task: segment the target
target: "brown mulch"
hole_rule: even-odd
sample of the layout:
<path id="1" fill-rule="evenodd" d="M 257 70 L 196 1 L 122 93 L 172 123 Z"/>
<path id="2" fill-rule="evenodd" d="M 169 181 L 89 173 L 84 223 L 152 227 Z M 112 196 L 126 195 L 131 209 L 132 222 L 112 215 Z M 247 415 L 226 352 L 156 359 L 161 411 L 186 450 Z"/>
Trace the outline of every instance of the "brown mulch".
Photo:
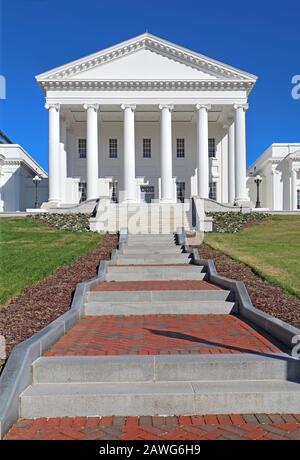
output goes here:
<path id="1" fill-rule="evenodd" d="M 233 260 L 221 252 L 210 247 L 204 243 L 198 247 L 200 257 L 204 259 L 213 259 L 215 263 L 218 273 L 229 278 L 244 282 L 246 286 L 253 304 L 257 308 L 300 329 L 300 299 L 287 293 L 282 289 L 273 285 L 266 281 L 256 274 L 247 266 L 244 263 Z"/>
<path id="2" fill-rule="evenodd" d="M 93 250 L 80 257 L 71 263 L 58 268 L 53 274 L 45 278 L 32 286 L 25 288 L 19 296 L 13 300 L 0 310 L 0 334 L 5 336 L 7 348 L 7 356 L 16 344 L 28 338 L 67 311 L 70 307 L 72 299 L 77 283 L 81 282 L 94 277 L 100 260 L 105 260 L 110 258 L 110 254 L 117 244 L 117 236 L 106 234 L 97 247 Z"/>

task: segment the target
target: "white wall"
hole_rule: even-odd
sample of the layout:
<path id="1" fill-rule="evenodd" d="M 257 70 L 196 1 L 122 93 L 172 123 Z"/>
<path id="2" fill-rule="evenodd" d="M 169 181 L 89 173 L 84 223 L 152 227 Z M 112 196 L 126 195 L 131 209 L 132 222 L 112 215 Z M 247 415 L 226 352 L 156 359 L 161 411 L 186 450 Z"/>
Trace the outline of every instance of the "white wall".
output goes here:
<path id="1" fill-rule="evenodd" d="M 300 150 L 300 143 L 294 143 L 292 144 L 273 144 L 267 148 L 265 152 L 259 157 L 249 169 L 248 173 L 253 172 L 262 176 L 262 183 L 260 188 L 261 192 L 261 205 L 272 210 L 292 210 L 291 168 L 290 160 L 287 159 L 288 155 Z M 250 199 L 254 204 L 256 200 L 256 187 L 254 183 L 254 178 L 249 177 L 248 180 L 248 184 L 250 184 Z M 300 189 L 300 179 L 297 180 L 297 189 Z"/>
<path id="2" fill-rule="evenodd" d="M 99 171 L 98 192 L 100 196 L 109 196 L 109 184 L 112 180 L 117 181 L 119 190 L 123 190 L 123 123 L 118 121 L 110 122 L 103 122 L 100 118 L 98 126 Z M 136 121 L 135 126 L 136 172 L 137 186 L 142 184 L 155 186 L 155 198 L 159 200 L 160 194 L 160 121 L 148 122 Z M 197 195 L 196 126 L 195 122 L 180 122 L 172 121 L 173 154 L 173 178 L 185 182 L 186 194 L 187 199 L 193 195 Z M 77 203 L 79 198 L 78 191 L 78 181 L 86 181 L 86 159 L 79 158 L 78 151 L 78 138 L 86 138 L 86 122 L 73 122 L 67 132 L 67 203 Z M 217 151 L 216 158 L 210 160 L 210 181 L 217 181 L 217 200 L 221 202 L 228 202 L 228 188 L 227 137 L 226 132 L 219 123 L 209 123 L 209 137 L 216 139 L 216 147 Z M 176 158 L 176 138 L 185 138 L 185 158 Z M 118 158 L 109 158 L 109 138 L 118 138 Z M 151 158 L 143 158 L 142 140 L 147 137 L 151 138 L 151 144 L 152 154 Z"/>
<path id="3" fill-rule="evenodd" d="M 48 179 L 46 173 L 30 155 L 18 144 L 0 144 L 0 154 L 2 159 L 0 167 L 0 212 L 11 212 L 26 211 L 26 208 L 33 208 L 35 203 L 35 187 L 32 181 L 33 177 L 38 174 L 43 178 L 39 186 L 39 202 L 41 203 L 48 200 Z"/>
<path id="4" fill-rule="evenodd" d="M 35 204 L 35 187 L 32 180 L 35 174 L 23 165 L 16 165 L 14 166 L 5 166 L 2 168 L 1 187 L 1 193 L 0 212 L 9 212 L 26 211 L 27 208 L 33 208 Z M 39 191 L 38 196 L 40 204 L 48 200 L 48 179 L 43 178 L 39 186 Z"/>

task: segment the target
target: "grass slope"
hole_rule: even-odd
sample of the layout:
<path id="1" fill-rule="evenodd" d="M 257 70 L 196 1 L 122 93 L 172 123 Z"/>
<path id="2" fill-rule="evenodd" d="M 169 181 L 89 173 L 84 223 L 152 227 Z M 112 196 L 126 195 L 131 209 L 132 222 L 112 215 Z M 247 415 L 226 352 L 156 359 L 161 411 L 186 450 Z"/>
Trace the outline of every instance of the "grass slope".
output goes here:
<path id="1" fill-rule="evenodd" d="M 213 233 L 205 235 L 205 242 L 212 247 L 221 251 L 233 258 L 241 261 L 245 263 L 261 276 L 271 282 L 283 288 L 289 292 L 300 297 L 300 216 L 273 216 L 271 219 L 244 229 L 235 234 L 225 234 Z"/>
<path id="2" fill-rule="evenodd" d="M 0 305 L 6 303 L 10 298 L 19 293 L 24 288 L 40 280 L 55 271 L 55 269 L 62 265 L 70 262 L 87 251 L 93 249 L 100 241 L 101 235 L 93 233 L 78 233 L 53 229 L 42 223 L 26 218 L 0 218 Z"/>

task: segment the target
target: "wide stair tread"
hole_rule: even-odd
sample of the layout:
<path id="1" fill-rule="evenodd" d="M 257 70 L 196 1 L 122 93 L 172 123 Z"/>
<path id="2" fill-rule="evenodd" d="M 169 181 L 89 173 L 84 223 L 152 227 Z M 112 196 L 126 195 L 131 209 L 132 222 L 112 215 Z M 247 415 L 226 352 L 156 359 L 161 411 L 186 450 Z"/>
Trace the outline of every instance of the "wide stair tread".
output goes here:
<path id="1" fill-rule="evenodd" d="M 120 267 L 111 265 L 107 269 L 105 277 L 105 281 L 126 281 L 168 280 L 203 280 L 206 276 L 202 266 L 197 266 L 188 264 L 183 267 L 174 265 L 174 266 L 166 264 L 159 266 L 155 265 L 153 266 L 149 265 L 144 267 L 140 266 L 134 266 L 130 265 L 125 267 L 120 266 Z"/>
<path id="2" fill-rule="evenodd" d="M 40 358 L 33 364 L 33 377 L 35 383 L 61 383 L 130 382 L 189 381 L 214 381 L 267 380 L 273 379 L 278 380 L 295 380 L 300 377 L 300 367 L 298 362 L 283 354 L 265 355 L 243 353 L 245 354 L 209 354 L 145 355 L 120 355 L 98 356 L 48 356 Z"/>
<path id="3" fill-rule="evenodd" d="M 85 304 L 85 314 L 94 316 L 97 315 L 133 315 L 168 314 L 228 314 L 233 311 L 235 303 L 233 302 L 222 300 L 198 300 L 194 301 L 190 300 L 152 301 L 144 302 L 146 301 L 139 302 L 127 301 L 121 301 L 90 301 Z"/>
<path id="4" fill-rule="evenodd" d="M 35 384 L 26 389 L 21 396 L 20 407 L 21 417 L 28 418 L 42 417 L 110 415 L 166 415 L 244 413 L 291 413 L 300 412 L 300 386 L 298 382 L 289 382 L 281 380 L 256 380 L 252 381 L 234 381 L 178 382 L 164 382 L 96 383 L 48 384 Z"/>

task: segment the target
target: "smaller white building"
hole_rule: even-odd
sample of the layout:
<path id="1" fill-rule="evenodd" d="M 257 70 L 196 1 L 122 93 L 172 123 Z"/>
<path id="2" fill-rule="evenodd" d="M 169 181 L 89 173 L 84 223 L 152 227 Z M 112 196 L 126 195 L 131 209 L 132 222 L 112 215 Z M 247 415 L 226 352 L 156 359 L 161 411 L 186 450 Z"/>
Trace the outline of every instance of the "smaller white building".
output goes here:
<path id="1" fill-rule="evenodd" d="M 257 175 L 261 176 L 262 180 L 260 187 L 260 197 L 261 207 L 276 211 L 293 211 L 300 210 L 300 143 L 272 143 L 266 150 L 251 166 L 248 170 L 248 186 L 251 202 L 255 204 L 257 195 L 256 185 L 254 181 Z"/>
<path id="2" fill-rule="evenodd" d="M 14 144 L 0 131 L 0 212 L 11 212 L 26 211 L 27 208 L 34 208 L 35 202 L 35 186 L 32 180 L 37 174 L 42 179 L 38 187 L 38 195 L 39 203 L 42 203 L 48 199 L 48 175 L 40 165 L 18 144 Z"/>

